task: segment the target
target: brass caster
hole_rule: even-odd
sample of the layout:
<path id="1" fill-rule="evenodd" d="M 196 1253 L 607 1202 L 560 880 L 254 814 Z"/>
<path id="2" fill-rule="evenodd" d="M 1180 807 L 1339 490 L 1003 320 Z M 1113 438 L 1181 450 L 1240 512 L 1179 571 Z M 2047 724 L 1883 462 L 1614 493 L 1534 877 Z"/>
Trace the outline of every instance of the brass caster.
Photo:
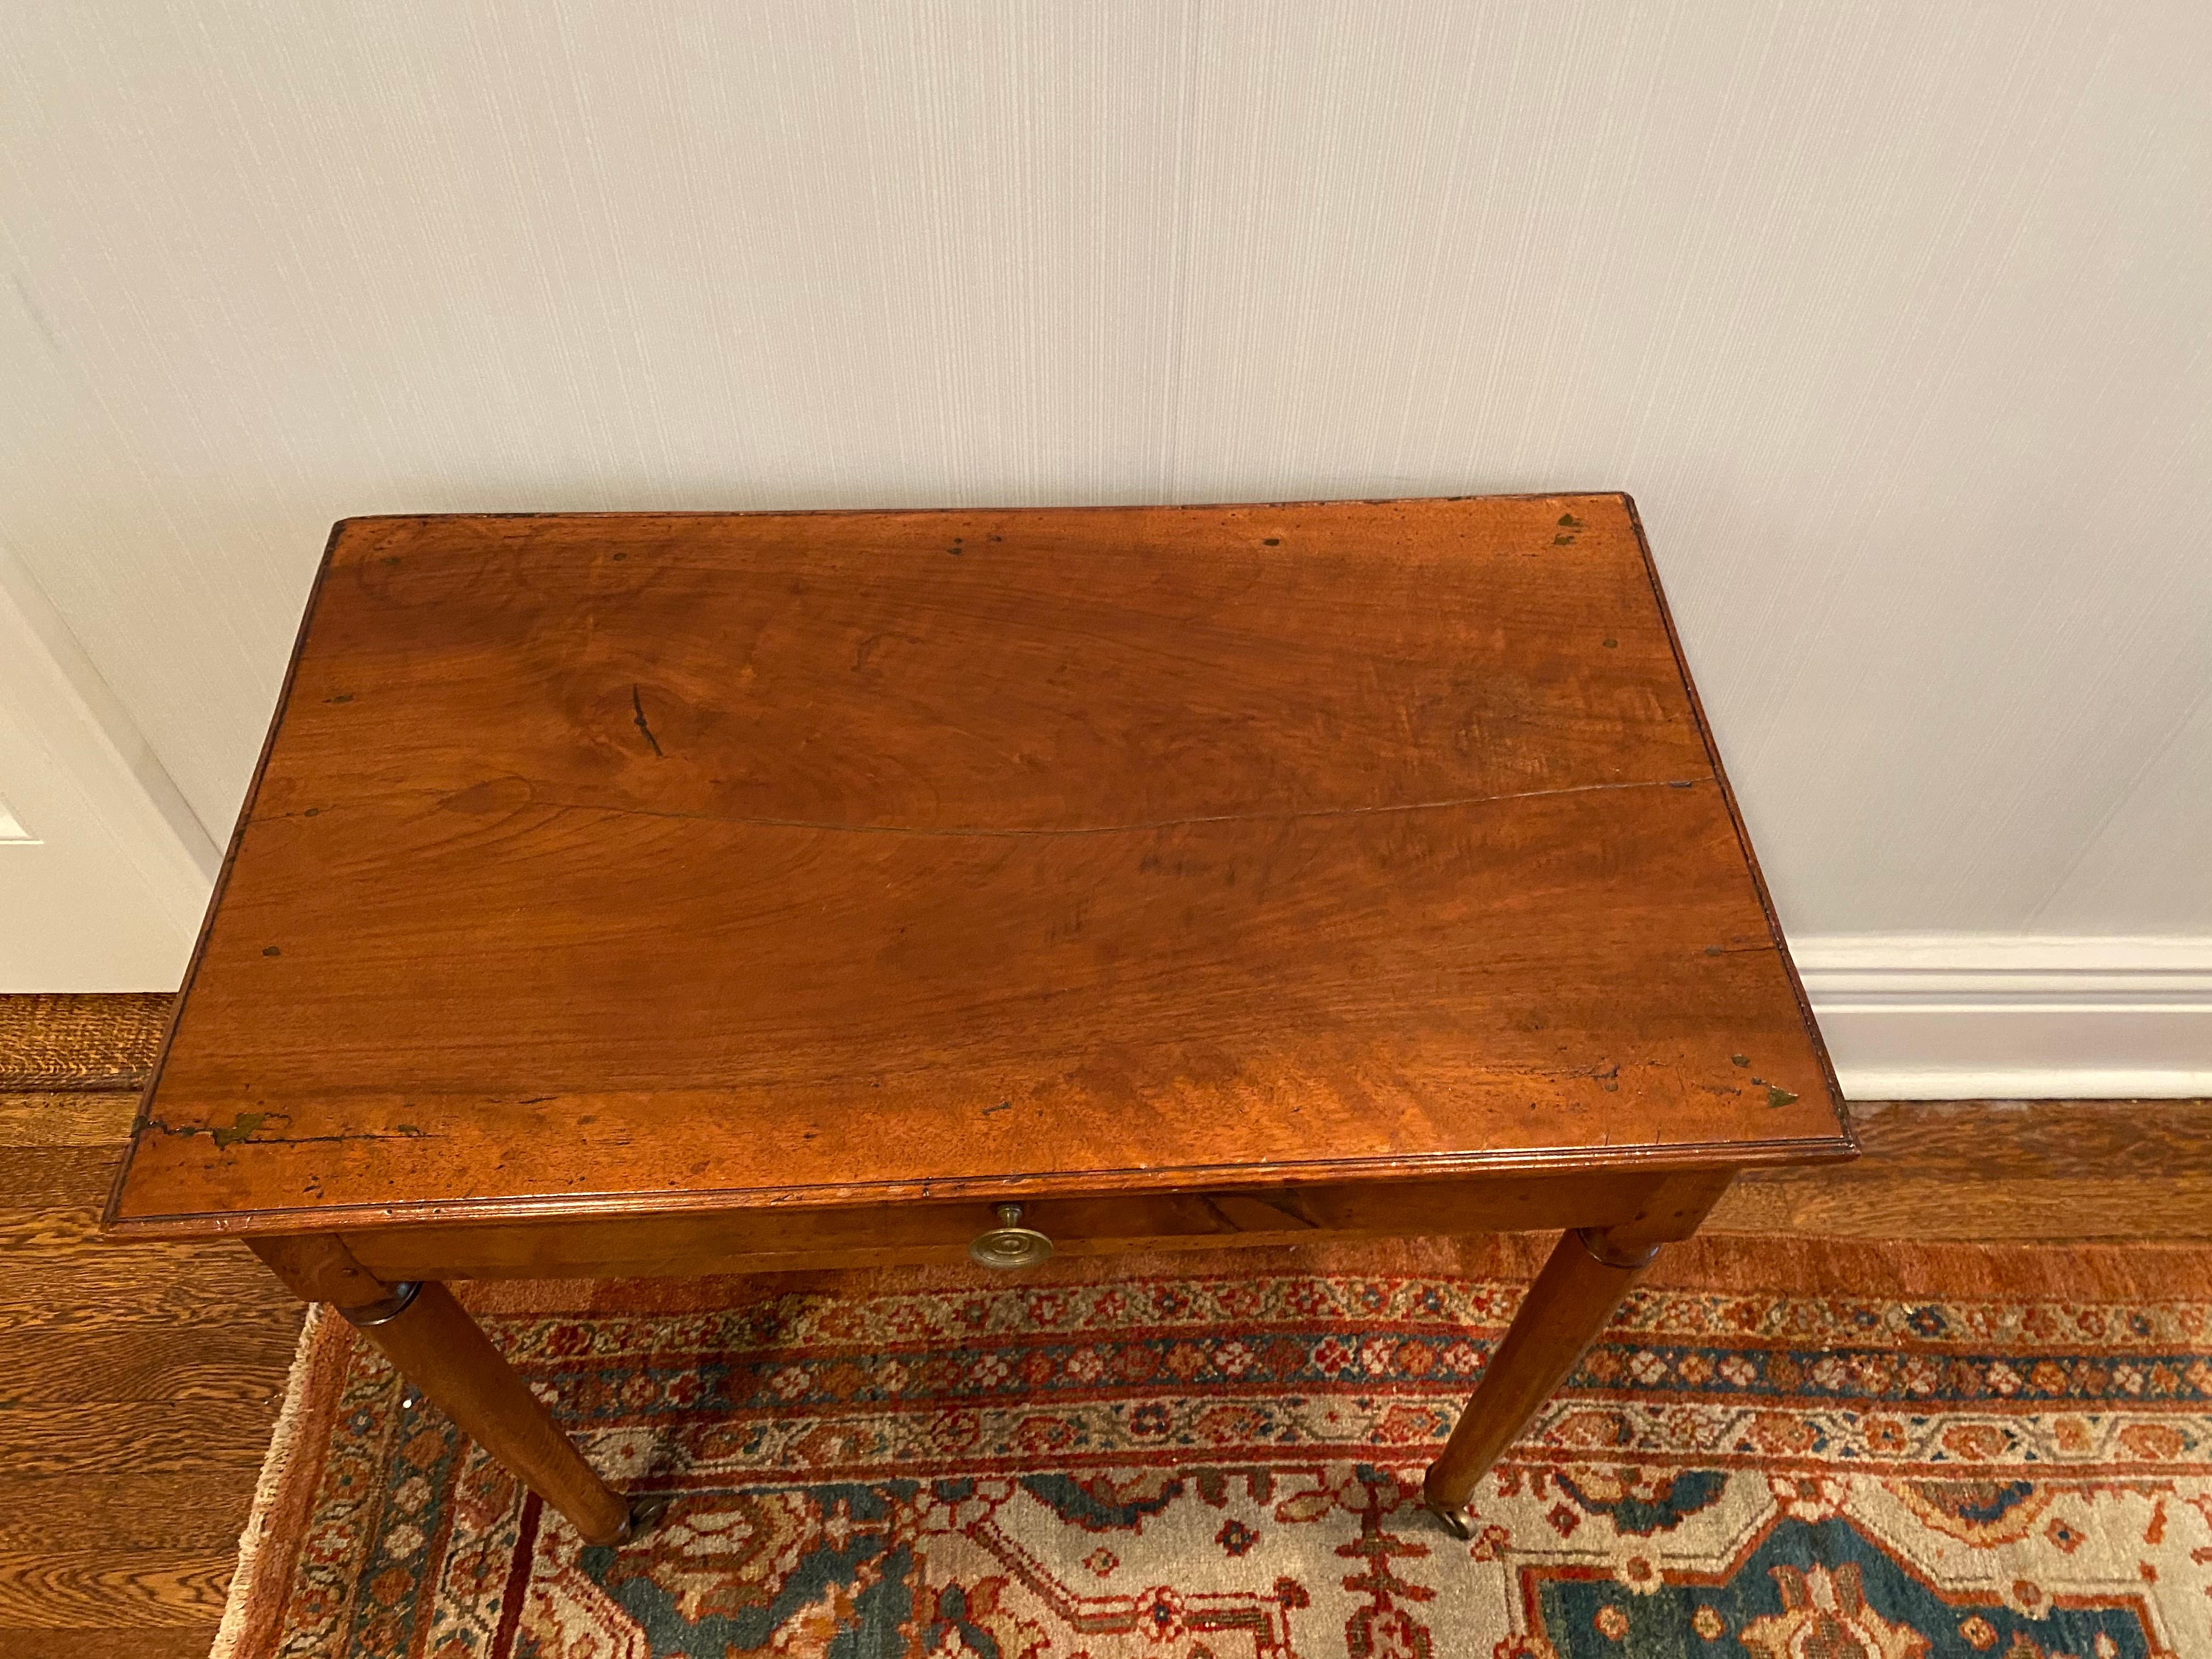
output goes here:
<path id="1" fill-rule="evenodd" d="M 656 1525 L 667 1511 L 672 1499 L 665 1494 L 648 1494 L 633 1498 L 623 1530 L 617 1541 L 617 1546 L 633 1541 Z"/>
<path id="2" fill-rule="evenodd" d="M 1464 1510 L 1448 1507 L 1425 1493 L 1423 1498 L 1424 1507 L 1440 1522 L 1455 1538 L 1463 1541 L 1471 1540 L 1474 1534 Z"/>
<path id="3" fill-rule="evenodd" d="M 386 1297 L 370 1304 L 336 1309 L 341 1316 L 356 1328 L 366 1329 L 389 1323 L 395 1320 L 413 1304 L 422 1288 L 422 1281 L 403 1281 L 388 1285 Z"/>

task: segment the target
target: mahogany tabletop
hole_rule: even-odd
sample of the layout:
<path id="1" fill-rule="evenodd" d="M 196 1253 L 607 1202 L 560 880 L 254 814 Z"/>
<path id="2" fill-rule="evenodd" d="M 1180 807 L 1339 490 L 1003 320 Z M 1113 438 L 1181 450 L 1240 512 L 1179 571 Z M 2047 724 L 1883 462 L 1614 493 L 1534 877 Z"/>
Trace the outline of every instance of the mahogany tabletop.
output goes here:
<path id="1" fill-rule="evenodd" d="M 108 1218 L 115 1232 L 161 1237 L 437 1222 L 1638 1167 L 1744 1165 L 1848 1156 L 1834 1085 L 1689 680 L 1631 502 L 1615 494 L 1175 508 L 371 518 L 339 524 Z"/>

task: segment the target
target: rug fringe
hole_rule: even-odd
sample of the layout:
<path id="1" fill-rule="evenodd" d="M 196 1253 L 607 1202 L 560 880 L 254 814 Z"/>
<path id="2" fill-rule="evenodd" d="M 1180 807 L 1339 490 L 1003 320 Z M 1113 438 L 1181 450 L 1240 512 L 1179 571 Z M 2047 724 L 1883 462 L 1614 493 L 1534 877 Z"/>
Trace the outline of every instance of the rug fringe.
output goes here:
<path id="1" fill-rule="evenodd" d="M 221 1622 L 208 1659 L 238 1659 L 238 1646 L 245 1632 L 249 1607 L 263 1563 L 263 1548 L 271 1510 L 288 1470 L 297 1435 L 312 1366 L 313 1349 L 325 1310 L 320 1304 L 309 1305 L 289 1371 L 283 1401 L 255 1486 L 249 1515 L 239 1541 L 237 1559 Z"/>

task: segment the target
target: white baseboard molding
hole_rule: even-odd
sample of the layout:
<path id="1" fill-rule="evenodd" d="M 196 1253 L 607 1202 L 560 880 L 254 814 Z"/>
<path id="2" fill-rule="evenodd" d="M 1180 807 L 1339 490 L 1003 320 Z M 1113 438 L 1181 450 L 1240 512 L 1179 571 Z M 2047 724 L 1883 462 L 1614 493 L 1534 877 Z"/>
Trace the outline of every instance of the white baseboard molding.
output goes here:
<path id="1" fill-rule="evenodd" d="M 1790 947 L 1848 1097 L 1859 1100 L 2212 1097 L 2212 937 L 1917 935 L 1819 936 L 1792 939 Z"/>

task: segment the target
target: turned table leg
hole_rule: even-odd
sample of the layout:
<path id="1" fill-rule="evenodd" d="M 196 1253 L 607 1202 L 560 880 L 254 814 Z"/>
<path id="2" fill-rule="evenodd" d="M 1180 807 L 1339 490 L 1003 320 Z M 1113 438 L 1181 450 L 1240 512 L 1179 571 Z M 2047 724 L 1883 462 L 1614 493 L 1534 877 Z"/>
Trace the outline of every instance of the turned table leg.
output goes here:
<path id="1" fill-rule="evenodd" d="M 1726 1188 L 1732 1172 L 1698 1172 L 1662 1183 L 1644 1215 L 1622 1226 L 1573 1230 L 1562 1236 L 1520 1308 L 1442 1451 L 1424 1476 L 1424 1503 L 1457 1537 L 1471 1536 L 1462 1512 L 1478 1481 L 1518 1437 L 1613 1316 L 1620 1304 L 1659 1252 L 1661 1242 L 1689 1237 Z"/>
<path id="2" fill-rule="evenodd" d="M 366 1273 L 334 1238 L 253 1241 L 252 1248 L 299 1296 L 330 1303 L 383 1352 L 398 1371 L 506 1468 L 574 1524 L 586 1541 L 599 1546 L 623 1541 L 633 1533 L 633 1508 L 592 1470 L 516 1372 L 441 1283 L 388 1285 Z"/>

